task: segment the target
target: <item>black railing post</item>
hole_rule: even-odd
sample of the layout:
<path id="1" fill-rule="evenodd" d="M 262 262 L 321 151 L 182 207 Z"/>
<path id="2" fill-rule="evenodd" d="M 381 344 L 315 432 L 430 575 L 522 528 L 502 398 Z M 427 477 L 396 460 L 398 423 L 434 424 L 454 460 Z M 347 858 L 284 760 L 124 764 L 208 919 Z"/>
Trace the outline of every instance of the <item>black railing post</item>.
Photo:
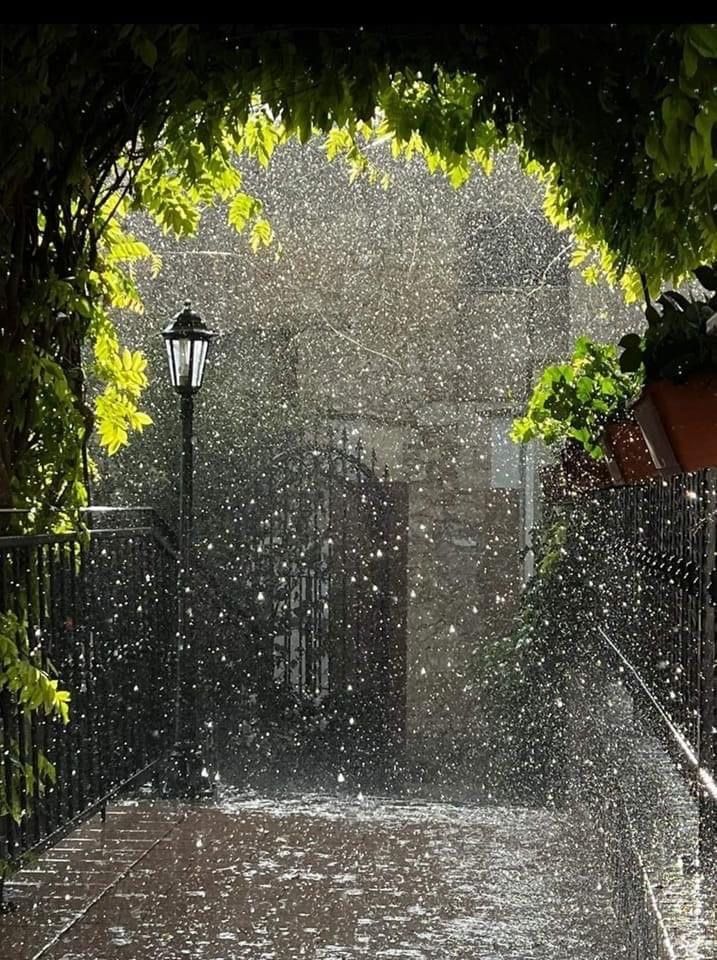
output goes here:
<path id="1" fill-rule="evenodd" d="M 702 586 L 702 615 L 700 680 L 699 741 L 698 748 L 700 768 L 711 774 L 715 769 L 715 608 L 713 586 L 717 548 L 717 470 L 708 470 L 705 475 L 703 515 L 704 531 L 704 548 Z M 699 858 L 702 867 L 715 869 L 715 853 L 717 849 L 717 805 L 714 798 L 704 788 L 699 791 Z"/>

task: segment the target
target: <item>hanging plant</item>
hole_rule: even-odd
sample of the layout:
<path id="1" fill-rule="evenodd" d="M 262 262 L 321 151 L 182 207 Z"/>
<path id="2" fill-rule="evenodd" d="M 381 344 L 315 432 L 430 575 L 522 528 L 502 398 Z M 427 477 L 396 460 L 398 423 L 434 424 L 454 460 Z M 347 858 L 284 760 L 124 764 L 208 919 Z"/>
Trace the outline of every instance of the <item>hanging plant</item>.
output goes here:
<path id="1" fill-rule="evenodd" d="M 540 376 L 528 401 L 524 414 L 513 422 L 511 437 L 515 442 L 524 443 L 538 439 L 549 445 L 577 441 L 589 456 L 597 460 L 604 456 L 602 441 L 603 431 L 608 423 L 626 416 L 630 402 L 638 394 L 641 381 L 640 374 L 623 372 L 619 366 L 617 349 L 613 345 L 597 343 L 584 336 L 577 339 L 572 357 L 568 362 L 547 367 Z"/>
<path id="2" fill-rule="evenodd" d="M 629 333 L 621 339 L 620 369 L 628 374 L 644 370 L 646 381 L 666 379 L 677 383 L 684 382 L 695 373 L 717 371 L 717 263 L 695 269 L 695 275 L 705 289 L 712 294 L 709 298 L 699 299 L 689 298 L 674 290 L 666 291 L 653 304 L 646 290 L 646 310 L 647 328 L 644 334 Z"/>
<path id="3" fill-rule="evenodd" d="M 676 291 L 665 291 L 654 304 L 645 290 L 647 327 L 644 334 L 628 334 L 619 342 L 623 350 L 620 360 L 621 369 L 629 374 L 644 370 L 646 385 L 633 410 L 656 466 L 665 475 L 717 466 L 717 263 L 700 267 L 693 272 L 710 295 L 702 299 L 689 298 Z"/>

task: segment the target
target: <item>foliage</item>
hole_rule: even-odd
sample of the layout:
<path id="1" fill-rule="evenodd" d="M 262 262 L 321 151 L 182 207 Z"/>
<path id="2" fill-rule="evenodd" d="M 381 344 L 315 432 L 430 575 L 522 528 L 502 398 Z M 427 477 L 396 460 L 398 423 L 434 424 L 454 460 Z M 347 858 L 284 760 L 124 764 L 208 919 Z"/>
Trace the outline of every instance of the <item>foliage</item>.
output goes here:
<path id="1" fill-rule="evenodd" d="M 712 134 L 716 113 L 717 29 L 714 24 L 655 25 L 649 49 L 637 49 L 647 37 L 645 25 L 616 24 L 613 29 L 624 40 L 623 55 L 635 59 L 620 82 L 604 31 L 583 39 L 591 48 L 575 48 L 575 56 L 597 58 L 599 47 L 607 58 L 607 69 L 602 78 L 593 77 L 594 89 L 580 105 L 576 102 L 581 83 L 565 98 L 555 92 L 556 79 L 540 85 L 531 99 L 541 104 L 536 125 L 544 128 L 537 145 L 533 139 L 531 115 L 523 114 L 529 147 L 543 169 L 535 170 L 549 185 L 545 211 L 555 225 L 572 230 L 577 240 L 572 265 L 586 264 L 589 280 L 603 275 L 620 284 L 629 299 L 640 299 L 643 278 L 652 292 L 658 291 L 661 280 L 683 281 L 699 261 L 714 258 L 717 247 L 713 201 L 717 144 Z M 558 116 L 549 114 L 551 98 L 556 103 L 570 100 L 575 112 L 562 113 L 562 121 L 570 117 L 562 132 L 557 128 Z M 588 64 L 576 69 L 569 53 L 564 73 L 585 79 L 594 69 Z"/>
<path id="2" fill-rule="evenodd" d="M 494 752 L 504 769 L 505 785 L 513 800 L 544 803 L 554 799 L 562 777 L 565 707 L 563 688 L 569 669 L 575 661 L 576 638 L 582 635 L 575 627 L 581 613 L 575 604 L 576 593 L 572 588 L 579 589 L 580 546 L 568 517 L 561 506 L 551 505 L 541 526 L 531 534 L 536 570 L 521 594 L 511 633 L 499 643 L 492 670 L 484 682 L 486 703 L 493 712 L 492 724 L 497 731 Z"/>
<path id="3" fill-rule="evenodd" d="M 147 381 L 146 362 L 141 353 L 121 347 L 110 313 L 110 307 L 141 312 L 143 307 L 136 282 L 136 266 L 147 262 L 155 274 L 162 264 L 157 256 L 126 229 L 127 217 L 141 208 L 164 230 L 180 236 L 195 231 L 203 208 L 221 201 L 229 206 L 229 222 L 238 230 L 247 230 L 254 250 L 272 244 L 273 234 L 260 202 L 241 191 L 241 177 L 234 165 L 235 157 L 245 151 L 265 163 L 281 135 L 280 127 L 264 116 L 249 119 L 241 131 L 225 132 L 220 145 L 199 143 L 193 120 L 167 121 L 162 143 L 115 142 L 114 160 L 104 155 L 104 166 L 92 172 L 84 167 L 87 157 L 74 157 L 79 166 L 61 177 L 45 175 L 64 155 L 63 138 L 76 138 L 72 149 L 81 151 L 84 137 L 104 139 L 106 118 L 67 118 L 67 103 L 54 102 L 68 126 L 61 133 L 35 129 L 33 115 L 48 94 L 41 67 L 35 87 L 3 89 L 2 109 L 26 116 L 37 140 L 34 150 L 22 149 L 8 159 L 0 177 L 0 190 L 24 189 L 38 162 L 42 170 L 30 201 L 26 195 L 16 198 L 35 210 L 4 230 L 0 252 L 8 271 L 8 281 L 0 293 L 0 335 L 3 344 L 0 395 L 5 411 L 0 432 L 0 503 L 26 509 L 23 529 L 65 528 L 77 520 L 77 508 L 86 505 L 87 437 L 95 425 L 101 446 L 111 455 L 126 445 L 132 432 L 143 430 L 152 421 L 138 406 Z M 86 373 L 103 387 L 91 403 L 86 386 Z M 40 63 L 43 54 L 28 47 L 23 49 L 31 63 Z M 64 96 L 70 96 L 75 79 L 64 84 Z M 85 364 L 85 344 L 91 347 L 91 363 Z M 13 250 L 18 244 L 29 247 L 20 256 Z M 11 207 L 12 195 L 3 197 Z"/>
<path id="4" fill-rule="evenodd" d="M 623 349 L 620 359 L 621 369 L 627 372 L 644 370 L 647 380 L 668 379 L 679 382 L 699 371 L 717 371 L 717 264 L 699 267 L 695 272 L 698 279 L 706 289 L 712 292 L 712 296 L 705 300 L 689 299 L 677 291 L 667 291 L 658 298 L 656 306 L 649 301 L 646 308 L 647 328 L 644 335 L 628 334 L 619 341 Z"/>
<path id="5" fill-rule="evenodd" d="M 0 818 L 9 816 L 18 824 L 30 814 L 33 804 L 43 796 L 48 786 L 54 784 L 56 773 L 54 765 L 39 747 L 29 748 L 36 741 L 32 734 L 44 723 L 55 721 L 65 724 L 69 722 L 70 693 L 61 688 L 52 664 L 42 653 L 41 634 L 32 635 L 28 627 L 30 620 L 39 623 L 42 593 L 40 583 L 42 578 L 35 557 L 27 556 L 23 561 L 27 571 L 26 586 L 19 587 L 9 598 L 14 608 L 0 612 L 0 697 L 11 721 L 0 732 Z M 0 880 L 18 865 L 0 860 Z"/>
<path id="6" fill-rule="evenodd" d="M 256 250 L 273 242 L 272 229 L 259 200 L 244 193 L 234 159 L 243 153 L 266 167 L 276 149 L 293 137 L 305 142 L 317 132 L 326 135 L 327 156 L 346 159 L 353 173 L 384 180 L 365 152 L 367 144 L 385 138 L 397 157 L 418 156 L 457 187 L 477 168 L 489 169 L 493 150 L 514 143 L 527 170 L 543 178 L 547 191 L 546 211 L 552 222 L 576 235 L 575 259 L 639 295 L 638 270 L 653 290 L 666 277 L 678 282 L 696 264 L 717 255 L 713 205 L 715 182 L 714 138 L 717 29 L 713 24 L 602 24 L 366 25 L 282 26 L 159 24 L 6 24 L 0 42 L 0 116 L 9 148 L 0 162 L 0 261 L 0 353 L 6 365 L 0 385 L 0 501 L 5 504 L 75 508 L 83 502 L 84 443 L 96 418 L 105 448 L 117 451 L 146 421 L 137 408 L 141 362 L 113 339 L 105 311 L 110 303 L 141 309 L 132 277 L 135 265 L 152 254 L 117 225 L 124 214 L 145 209 L 163 229 L 183 236 L 195 230 L 205 206 L 226 202 L 233 227 L 247 230 Z M 107 390 L 91 411 L 81 365 L 83 345 L 89 341 Z"/>
<path id="7" fill-rule="evenodd" d="M 69 693 L 61 689 L 57 679 L 52 678 L 36 653 L 31 647 L 26 625 L 13 613 L 0 614 L 0 696 L 9 694 L 18 711 L 18 724 L 25 725 L 25 741 L 30 742 L 29 731 L 31 716 L 35 714 L 49 718 L 55 717 L 65 724 L 69 721 Z M 47 785 L 55 782 L 55 767 L 40 750 L 34 758 L 20 751 L 18 739 L 14 738 L 5 743 L 0 735 L 0 748 L 2 755 L 0 786 L 0 817 L 10 816 L 19 824 L 28 813 L 28 804 L 43 794 Z"/>
<path id="8" fill-rule="evenodd" d="M 601 436 L 607 423 L 625 413 L 628 403 L 639 391 L 639 376 L 624 373 L 620 368 L 616 348 L 611 345 L 598 344 L 586 337 L 580 337 L 576 342 L 572 358 L 566 363 L 549 366 L 543 371 L 534 388 L 523 416 L 514 421 L 511 434 L 513 440 L 522 444 L 538 438 L 549 445 L 572 439 L 581 443 L 586 452 L 596 459 L 602 457 Z"/>

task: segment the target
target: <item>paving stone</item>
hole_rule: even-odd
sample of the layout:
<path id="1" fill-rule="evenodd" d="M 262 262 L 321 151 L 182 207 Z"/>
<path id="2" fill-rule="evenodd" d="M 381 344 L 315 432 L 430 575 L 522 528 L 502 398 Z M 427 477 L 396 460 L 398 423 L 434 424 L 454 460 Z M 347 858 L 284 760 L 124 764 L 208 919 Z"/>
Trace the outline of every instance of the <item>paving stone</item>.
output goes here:
<path id="1" fill-rule="evenodd" d="M 131 850 L 138 862 L 129 867 L 109 861 L 102 877 L 112 876 L 100 894 L 75 865 L 65 884 L 53 873 L 29 897 L 25 888 L 18 911 L 0 920 L 0 959 L 25 960 L 46 946 L 45 960 L 263 960 L 336 960 L 362 957 L 416 960 L 612 960 L 626 956 L 617 923 L 587 859 L 576 854 L 570 819 L 547 811 L 438 803 L 308 797 L 279 801 L 239 798 L 220 807 L 163 810 L 140 848 L 134 842 L 135 817 L 109 817 L 107 828 L 117 848 Z M 62 898 L 70 885 L 72 912 Z M 127 847 L 123 847 L 123 824 L 127 824 Z"/>

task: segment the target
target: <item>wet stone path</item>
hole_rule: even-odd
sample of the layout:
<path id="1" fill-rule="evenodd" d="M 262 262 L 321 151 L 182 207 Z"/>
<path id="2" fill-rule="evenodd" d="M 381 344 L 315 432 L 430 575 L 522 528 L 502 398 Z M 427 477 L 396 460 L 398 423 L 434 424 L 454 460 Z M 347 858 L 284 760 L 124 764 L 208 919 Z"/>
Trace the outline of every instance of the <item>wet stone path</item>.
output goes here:
<path id="1" fill-rule="evenodd" d="M 7 893 L 16 908 L 0 917 L 0 960 L 256 960 L 338 960 L 361 957 L 406 960 L 614 960 L 624 956 L 620 932 L 606 898 L 575 845 L 570 823 L 559 815 L 537 810 L 430 803 L 306 798 L 277 801 L 241 798 L 216 808 L 123 803 L 110 810 L 104 826 L 97 817 L 15 877 Z"/>

